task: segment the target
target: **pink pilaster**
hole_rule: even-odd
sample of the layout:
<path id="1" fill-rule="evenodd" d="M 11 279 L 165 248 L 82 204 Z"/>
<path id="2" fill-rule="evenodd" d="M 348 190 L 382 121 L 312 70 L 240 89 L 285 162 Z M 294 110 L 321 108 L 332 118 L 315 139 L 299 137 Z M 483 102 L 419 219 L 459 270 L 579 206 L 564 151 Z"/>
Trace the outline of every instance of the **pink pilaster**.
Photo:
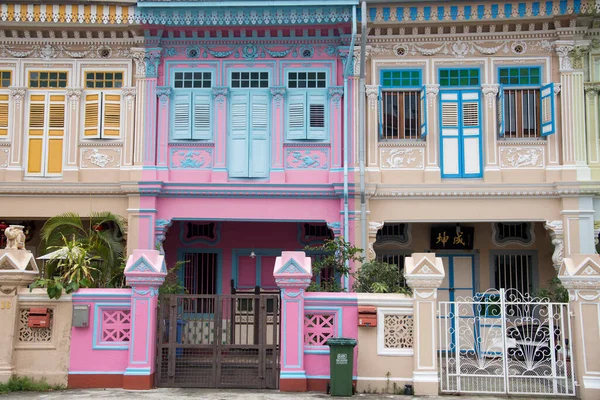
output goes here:
<path id="1" fill-rule="evenodd" d="M 164 281 L 166 274 L 166 268 L 164 257 L 156 250 L 134 250 L 127 262 L 125 273 L 127 284 L 132 287 L 131 308 L 131 339 L 129 351 L 128 365 L 123 378 L 123 385 L 124 389 L 141 390 L 152 389 L 156 354 L 157 308 L 158 290 Z"/>
<path id="2" fill-rule="evenodd" d="M 213 95 L 215 99 L 215 117 L 214 122 L 216 135 L 214 153 L 213 155 L 214 165 L 212 173 L 212 182 L 226 182 L 228 178 L 226 153 L 227 149 L 227 123 L 228 119 L 227 114 L 227 98 L 229 91 L 229 87 L 213 87 Z"/>
<path id="3" fill-rule="evenodd" d="M 276 183 L 284 183 L 285 181 L 284 161 L 283 157 L 284 153 L 283 147 L 284 139 L 284 129 L 281 128 L 284 126 L 284 100 L 286 91 L 286 87 L 272 87 L 270 90 L 272 98 L 272 125 L 274 128 L 272 131 L 272 142 L 271 147 L 272 155 L 271 182 Z"/>
<path id="4" fill-rule="evenodd" d="M 281 350 L 280 392 L 304 392 L 308 390 L 304 358 L 304 293 L 310 282 L 312 276 L 311 259 L 302 252 L 282 252 L 281 256 L 276 259 L 274 270 L 274 277 L 277 285 L 281 290 L 282 301 L 281 310 L 282 341 Z"/>
<path id="5" fill-rule="evenodd" d="M 169 117 L 170 103 L 171 87 L 156 87 L 156 94 L 158 98 L 158 113 L 157 134 L 156 161 L 157 169 L 168 169 L 168 152 L 169 130 Z"/>

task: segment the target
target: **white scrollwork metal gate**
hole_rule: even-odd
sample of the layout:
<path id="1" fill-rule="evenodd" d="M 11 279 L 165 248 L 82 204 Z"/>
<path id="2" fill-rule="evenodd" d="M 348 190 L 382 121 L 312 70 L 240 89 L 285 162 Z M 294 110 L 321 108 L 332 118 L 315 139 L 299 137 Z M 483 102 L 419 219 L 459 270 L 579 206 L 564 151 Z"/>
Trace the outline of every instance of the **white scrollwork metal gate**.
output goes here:
<path id="1" fill-rule="evenodd" d="M 438 303 L 439 342 L 438 347 L 441 392 L 468 393 L 575 396 L 574 374 L 574 363 L 572 359 L 570 309 L 568 304 L 551 302 L 524 294 L 512 289 L 508 290 L 487 290 L 470 298 L 459 298 L 454 301 L 443 301 Z"/>

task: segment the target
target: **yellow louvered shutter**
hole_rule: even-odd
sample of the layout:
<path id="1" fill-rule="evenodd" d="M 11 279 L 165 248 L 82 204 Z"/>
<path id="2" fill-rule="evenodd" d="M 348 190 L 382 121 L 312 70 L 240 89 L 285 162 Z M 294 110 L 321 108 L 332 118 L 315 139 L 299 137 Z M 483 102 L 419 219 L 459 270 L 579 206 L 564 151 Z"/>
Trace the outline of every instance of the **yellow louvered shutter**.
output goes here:
<path id="1" fill-rule="evenodd" d="M 84 127 L 84 138 L 100 138 L 100 93 L 95 94 L 87 94 L 85 97 L 85 104 Z"/>
<path id="2" fill-rule="evenodd" d="M 120 125 L 121 117 L 121 98 L 120 94 L 107 94 L 105 93 L 103 97 L 103 112 L 102 135 L 103 137 L 114 138 L 119 137 L 121 133 Z"/>
<path id="3" fill-rule="evenodd" d="M 28 134 L 28 155 L 27 172 L 30 174 L 42 174 L 43 139 L 45 128 L 45 119 L 46 99 L 46 95 L 30 95 Z"/>
<path id="4" fill-rule="evenodd" d="M 0 94 L 0 138 L 8 136 L 8 124 L 9 102 L 9 94 Z"/>
<path id="5" fill-rule="evenodd" d="M 65 116 L 66 110 L 65 95 L 50 95 L 48 135 L 47 164 L 47 173 L 52 174 L 58 174 L 62 173 L 63 157 L 63 147 L 65 132 Z"/>

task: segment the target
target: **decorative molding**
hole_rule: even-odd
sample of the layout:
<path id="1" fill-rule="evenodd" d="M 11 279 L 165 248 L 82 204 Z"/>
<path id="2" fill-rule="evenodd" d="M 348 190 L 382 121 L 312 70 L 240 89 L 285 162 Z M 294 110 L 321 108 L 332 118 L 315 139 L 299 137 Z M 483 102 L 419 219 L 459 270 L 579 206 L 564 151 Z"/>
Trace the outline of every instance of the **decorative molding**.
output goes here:
<path id="1" fill-rule="evenodd" d="M 600 92 L 600 82 L 585 82 L 584 84 L 584 88 L 588 101 L 590 104 L 590 106 L 594 106 L 595 103 L 598 96 Z"/>
<path id="2" fill-rule="evenodd" d="M 424 147 L 410 148 L 403 148 L 383 147 L 379 149 L 380 153 L 380 166 L 382 170 L 420 170 L 424 168 Z"/>
<path id="3" fill-rule="evenodd" d="M 149 49 L 143 48 L 132 48 L 130 56 L 135 61 L 136 72 L 135 76 L 138 78 L 152 78 L 157 77 L 158 71 L 158 64 L 160 60 L 162 48 Z"/>
<path id="4" fill-rule="evenodd" d="M 341 99 L 344 94 L 344 92 L 343 87 L 339 86 L 334 86 L 336 87 L 329 87 L 328 89 L 328 93 L 329 97 L 333 103 L 336 107 L 339 106 L 340 102 Z"/>
<path id="5" fill-rule="evenodd" d="M 369 221 L 368 230 L 368 238 L 369 236 L 368 245 L 368 250 L 367 255 L 369 260 L 374 260 L 376 257 L 376 253 L 373 246 L 375 242 L 378 231 L 384 226 L 384 222 L 380 221 Z"/>
<path id="6" fill-rule="evenodd" d="M 501 234 L 499 226 L 501 224 L 507 225 L 514 224 L 522 224 L 522 222 L 513 223 L 509 222 L 493 222 L 492 225 L 492 241 L 495 246 L 499 247 L 503 247 L 509 245 L 514 244 L 522 246 L 531 246 L 535 241 L 535 234 L 534 230 L 535 226 L 534 223 L 529 222 L 525 223 L 527 226 L 528 235 L 531 239 L 529 241 L 525 241 L 520 238 L 515 237 L 502 240 L 499 238 L 500 232 Z"/>
<path id="7" fill-rule="evenodd" d="M 80 100 L 83 93 L 84 88 L 67 88 L 66 91 L 69 101 L 72 105 L 72 107 L 76 107 Z"/>
<path id="8" fill-rule="evenodd" d="M 184 149 L 173 147 L 170 150 L 170 168 L 173 169 L 202 170 L 207 170 L 212 169 L 213 155 L 213 147 L 201 148 L 188 148 Z"/>
<path id="9" fill-rule="evenodd" d="M 285 151 L 285 168 L 293 170 L 296 169 L 327 169 L 329 166 L 329 148 L 294 148 L 296 149 L 287 148 Z"/>
<path id="10" fill-rule="evenodd" d="M 427 84 L 425 85 L 426 91 L 426 95 L 428 102 L 428 106 L 432 106 L 434 105 L 436 100 L 439 93 L 439 89 L 440 85 L 438 84 Z"/>
<path id="11" fill-rule="evenodd" d="M 544 228 L 548 231 L 551 237 L 551 242 L 554 247 L 554 251 L 551 258 L 555 270 L 558 272 L 562 264 L 564 257 L 564 239 L 563 222 L 559 220 L 553 221 L 548 221 L 544 224 Z"/>
<path id="12" fill-rule="evenodd" d="M 172 88 L 169 86 L 159 86 L 157 87 L 156 88 L 156 94 L 159 100 L 161 107 L 165 107 L 168 103 L 170 97 L 172 93 Z"/>
<path id="13" fill-rule="evenodd" d="M 270 89 L 270 93 L 272 97 L 272 99 L 276 106 L 276 109 L 280 107 L 285 97 L 286 93 L 286 87 L 281 86 L 283 87 L 271 87 Z"/>
<path id="14" fill-rule="evenodd" d="M 9 95 L 10 99 L 17 105 L 20 105 L 21 102 L 24 98 L 28 89 L 27 87 L 22 87 L 10 86 L 9 89 Z"/>
<path id="15" fill-rule="evenodd" d="M 379 95 L 379 85 L 365 85 L 365 92 L 368 99 L 369 106 L 372 110 L 377 108 L 378 99 Z"/>
<path id="16" fill-rule="evenodd" d="M 222 109 L 223 106 L 228 96 L 229 92 L 229 88 L 227 87 L 213 87 L 212 90 L 212 94 L 220 109 Z"/>
<path id="17" fill-rule="evenodd" d="M 169 229 L 172 225 L 173 221 L 170 219 L 159 219 L 155 221 L 155 246 L 161 255 L 165 254 L 163 246 L 164 241 L 166 238 L 166 234 Z"/>
<path id="18" fill-rule="evenodd" d="M 555 83 L 554 86 L 554 96 L 557 96 L 561 91 L 561 83 Z"/>
<path id="19" fill-rule="evenodd" d="M 95 168 L 92 166 L 88 165 L 86 161 L 88 161 L 98 168 L 105 169 L 108 167 L 109 169 L 120 168 L 121 164 L 121 148 L 105 148 L 101 150 L 97 148 L 81 148 L 81 168 Z M 108 154 L 112 151 L 113 155 Z"/>
<path id="20" fill-rule="evenodd" d="M 137 91 L 136 87 L 125 87 L 121 89 L 121 97 L 124 98 L 128 108 L 131 109 L 133 106 Z"/>
<path id="21" fill-rule="evenodd" d="M 544 167 L 544 152 L 543 147 L 512 147 L 504 146 L 499 148 L 500 158 L 500 166 L 504 169 L 535 169 Z"/>
<path id="22" fill-rule="evenodd" d="M 499 84 L 482 84 L 482 92 L 487 101 L 488 108 L 492 108 L 493 110 L 495 100 L 498 94 L 499 90 Z"/>
<path id="23" fill-rule="evenodd" d="M 12 12 L 5 11 L 0 13 L 0 19 L 4 22 L 11 22 L 22 23 L 26 22 L 39 24 L 41 23 L 74 24 L 95 24 L 101 26 L 108 25 L 128 25 L 139 23 L 139 15 L 137 15 L 135 6 L 109 7 L 95 7 L 90 9 L 83 3 L 79 4 L 75 3 L 68 8 L 65 7 L 62 11 L 50 4 L 37 4 L 40 10 L 35 13 L 30 11 L 26 5 L 22 5 L 19 10 L 16 6 Z"/>

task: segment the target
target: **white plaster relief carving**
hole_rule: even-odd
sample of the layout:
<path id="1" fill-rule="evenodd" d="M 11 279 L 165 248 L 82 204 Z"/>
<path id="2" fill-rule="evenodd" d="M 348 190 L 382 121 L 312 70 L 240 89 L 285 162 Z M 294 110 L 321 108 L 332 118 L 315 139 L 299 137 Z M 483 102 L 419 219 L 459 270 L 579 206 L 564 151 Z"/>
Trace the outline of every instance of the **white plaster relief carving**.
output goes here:
<path id="1" fill-rule="evenodd" d="M 426 87 L 426 95 L 428 102 L 429 107 L 434 105 L 436 100 L 439 93 L 439 84 L 427 84 Z"/>
<path id="2" fill-rule="evenodd" d="M 507 169 L 528 168 L 544 168 L 544 155 L 543 148 L 539 147 L 501 147 L 499 151 L 500 153 L 501 168 Z"/>
<path id="3" fill-rule="evenodd" d="M 0 168 L 5 168 L 8 166 L 9 150 L 10 149 L 6 149 L 2 148 L 4 149 L 0 149 Z"/>
<path id="4" fill-rule="evenodd" d="M 552 257 L 551 257 L 554 268 L 558 272 L 562 264 L 564 256 L 564 240 L 563 223 L 559 219 L 554 221 L 548 221 L 544 224 L 544 228 L 548 231 L 551 237 L 551 242 L 554 247 L 554 251 Z"/>
<path id="5" fill-rule="evenodd" d="M 379 85 L 365 85 L 365 89 L 366 95 L 368 99 L 369 107 L 374 110 L 377 106 L 379 91 Z"/>
<path id="6" fill-rule="evenodd" d="M 499 89 L 499 85 L 497 84 L 483 84 L 482 87 L 482 92 L 487 102 L 488 108 L 493 108 L 495 99 L 498 94 Z"/>
<path id="7" fill-rule="evenodd" d="M 423 148 L 380 148 L 381 169 L 385 170 L 398 169 L 423 169 L 423 159 L 424 155 Z"/>
<path id="8" fill-rule="evenodd" d="M 90 166 L 86 161 L 100 168 L 106 168 L 107 166 L 110 168 L 120 168 L 121 149 L 114 149 L 107 148 L 103 149 L 102 148 L 103 152 L 96 148 L 85 148 L 81 150 L 81 168 L 95 168 Z M 109 154 L 111 151 L 113 154 Z"/>
<path id="9" fill-rule="evenodd" d="M 9 96 L 13 101 L 17 105 L 21 103 L 21 102 L 25 96 L 27 89 L 26 87 L 15 87 L 11 86 L 10 88 L 9 86 Z"/>

